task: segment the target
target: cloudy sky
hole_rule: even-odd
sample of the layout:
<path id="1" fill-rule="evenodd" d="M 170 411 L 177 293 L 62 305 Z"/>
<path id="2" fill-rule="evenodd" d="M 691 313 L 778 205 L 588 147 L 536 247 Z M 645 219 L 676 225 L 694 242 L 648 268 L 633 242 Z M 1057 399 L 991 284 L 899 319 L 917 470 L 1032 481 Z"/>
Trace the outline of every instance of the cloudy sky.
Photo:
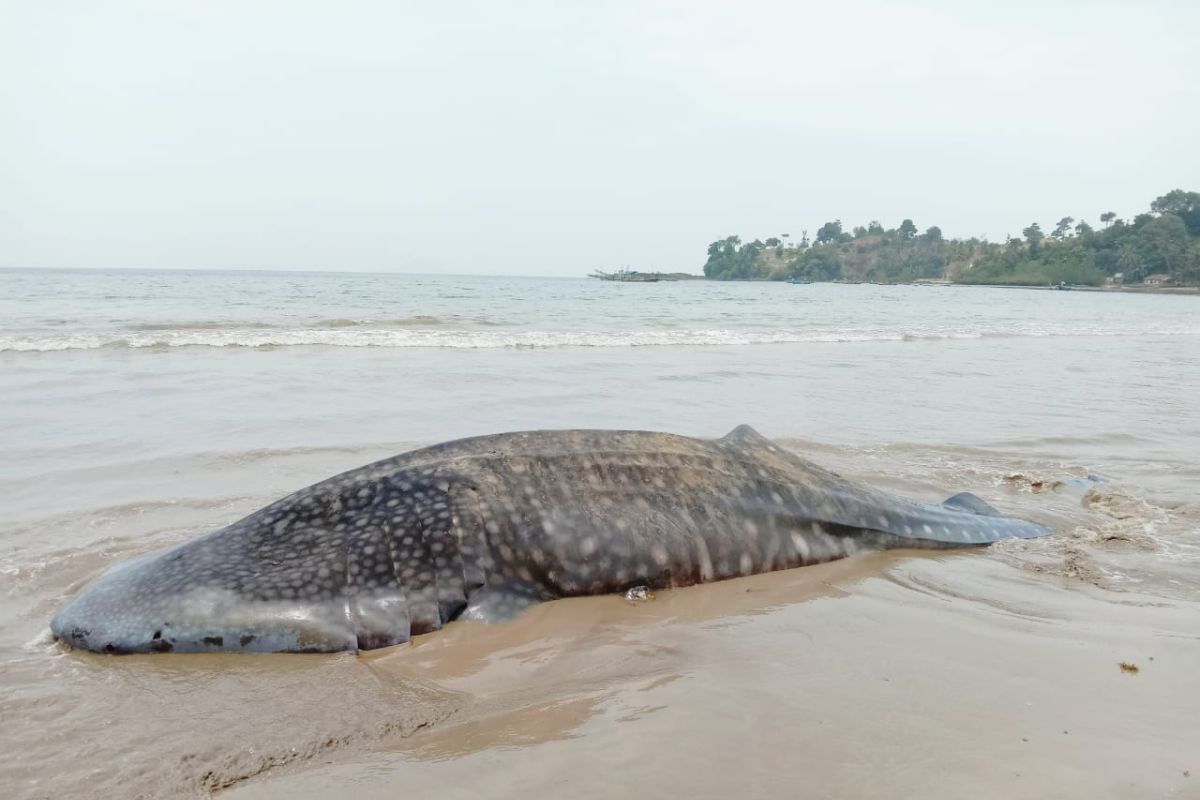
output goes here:
<path id="1" fill-rule="evenodd" d="M 0 266 L 308 269 L 566 275 L 613 267 L 698 271 L 709 241 L 734 233 L 750 238 L 814 230 L 825 221 L 939 224 L 948 235 L 1002 238 L 1036 219 L 1048 226 L 1064 215 L 1093 219 L 1106 209 L 1131 216 L 1170 188 L 1200 189 L 1200 82 L 1197 78 L 1200 2 L 1143 0 L 1139 2 L 702 2 L 193 2 L 7 2 L 0 37 Z"/>

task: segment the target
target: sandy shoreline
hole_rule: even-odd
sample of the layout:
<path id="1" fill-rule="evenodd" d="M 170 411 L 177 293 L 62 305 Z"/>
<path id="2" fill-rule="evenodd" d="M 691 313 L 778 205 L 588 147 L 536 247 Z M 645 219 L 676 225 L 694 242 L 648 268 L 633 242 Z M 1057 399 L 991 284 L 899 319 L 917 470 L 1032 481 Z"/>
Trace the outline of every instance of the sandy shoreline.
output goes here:
<path id="1" fill-rule="evenodd" d="M 1190 300 L 978 291 L 961 293 L 820 286 L 783 293 L 761 287 L 700 284 L 687 289 L 708 303 L 701 310 L 644 299 L 633 317 L 620 318 L 618 290 L 603 312 L 629 331 L 653 313 L 684 329 L 717 324 L 745 332 L 795 319 L 879 337 L 868 341 L 741 346 L 454 350 L 328 347 L 129 349 L 3 354 L 0 375 L 0 675 L 0 797 L 252 797 L 395 796 L 423 791 L 437 797 L 682 795 L 772 797 L 1195 797 L 1200 713 L 1195 665 L 1200 662 L 1200 435 L 1198 323 Z M 890 554 L 661 594 L 642 606 L 607 597 L 547 604 L 510 627 L 455 625 L 406 647 L 367 656 L 103 656 L 67 651 L 46 639 L 47 621 L 83 584 L 117 561 L 202 535 L 315 481 L 416 446 L 473 434 L 544 427 L 643 428 L 717 437 L 743 421 L 829 470 L 929 503 L 971 490 L 1005 513 L 1051 526 L 1055 536 L 973 554 Z M 614 287 L 583 281 L 510 286 L 509 317 L 563 305 L 591 330 L 604 328 L 592 305 Z M 424 288 L 419 314 L 463 304 L 464 284 L 482 304 L 496 304 L 496 285 L 455 281 Z M 383 319 L 405 314 L 332 304 L 320 317 Z M 380 285 L 356 277 L 346 285 L 368 296 Z"/>
<path id="2" fill-rule="evenodd" d="M 158 488 L 130 464 L 101 484 L 85 473 L 73 501 L 93 510 L 100 490 L 115 508 L 33 520 L 9 532 L 30 549 L 44 528 L 79 527 L 95 542 L 84 548 L 58 547 L 16 569 L 5 607 L 23 647 L 9 646 L 0 714 L 21 757 L 0 764 L 5 797 L 40 798 L 126 792 L 134 796 L 327 797 L 354 785 L 356 798 L 424 790 L 436 797 L 498 797 L 562 791 L 575 798 L 626 794 L 851 797 L 1197 797 L 1195 746 L 1200 730 L 1200 618 L 1192 562 L 1168 549 L 1187 546 L 1200 510 L 1189 503 L 1187 464 L 1158 459 L 1175 476 L 1148 497 L 1111 485 L 1081 497 L 1076 487 L 1025 476 L 1069 477 L 1059 454 L 1021 455 L 1031 444 L 1014 440 L 1009 450 L 894 445 L 867 449 L 784 440 L 799 451 L 869 483 L 928 500 L 943 495 L 947 485 L 980 491 L 1007 512 L 1051 524 L 1056 536 L 968 553 L 893 552 L 668 592 L 639 605 L 614 596 L 545 603 L 508 626 L 455 623 L 410 645 L 358 656 L 149 655 L 116 658 L 69 651 L 37 635 L 60 601 L 111 562 L 168 544 L 256 508 L 276 493 L 373 457 L 354 448 L 177 459 Z M 213 496 L 156 502 L 184 484 Z M 74 757 L 62 770 L 46 770 L 66 752 Z M 260 496 L 236 496 L 249 483 Z"/>
<path id="3" fill-rule="evenodd" d="M 357 798 L 395 797 L 397 792 L 467 798 L 562 792 L 576 798 L 648 793 L 668 796 L 1014 798 L 1200 796 L 1196 747 L 1200 691 L 1200 605 L 1097 590 L 1084 583 L 1017 570 L 985 556 L 883 554 L 664 594 L 637 606 L 615 597 L 547 603 L 510 626 L 483 629 L 465 623 L 401 648 L 359 658 L 355 666 L 386 686 L 413 687 L 454 698 L 444 717 L 416 731 L 384 736 L 362 749 L 331 749 L 235 785 L 221 795 L 232 798 L 328 797 L 352 785 Z M 1137 664 L 1136 675 L 1120 670 L 1120 662 Z"/>

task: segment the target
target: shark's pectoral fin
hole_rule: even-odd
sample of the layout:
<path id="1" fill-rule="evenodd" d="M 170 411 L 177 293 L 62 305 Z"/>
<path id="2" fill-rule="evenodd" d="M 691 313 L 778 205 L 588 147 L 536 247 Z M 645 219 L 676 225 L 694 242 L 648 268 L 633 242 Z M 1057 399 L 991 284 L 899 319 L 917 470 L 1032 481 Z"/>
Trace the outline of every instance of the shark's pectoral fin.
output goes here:
<path id="1" fill-rule="evenodd" d="M 516 582 L 486 586 L 471 594 L 467 605 L 457 619 L 479 622 L 490 624 L 510 621 L 534 605 L 547 600 L 554 599 L 552 595 L 537 587 L 530 584 Z"/>
<path id="2" fill-rule="evenodd" d="M 410 618 L 404 595 L 396 592 L 360 593 L 349 598 L 347 604 L 347 614 L 353 628 L 358 650 L 368 650 L 388 647 L 408 641 L 410 637 Z"/>
<path id="3" fill-rule="evenodd" d="M 943 501 L 942 506 L 949 509 L 965 512 L 981 516 L 1000 517 L 1004 516 L 999 511 L 971 492 L 961 492 Z"/>

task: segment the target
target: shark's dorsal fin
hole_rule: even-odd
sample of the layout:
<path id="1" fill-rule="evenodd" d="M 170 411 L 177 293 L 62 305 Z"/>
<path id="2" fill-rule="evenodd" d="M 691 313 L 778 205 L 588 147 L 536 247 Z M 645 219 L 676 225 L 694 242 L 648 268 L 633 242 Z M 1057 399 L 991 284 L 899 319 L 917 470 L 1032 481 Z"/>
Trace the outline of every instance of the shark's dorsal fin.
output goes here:
<path id="1" fill-rule="evenodd" d="M 738 441 L 755 444 L 771 444 L 770 440 L 758 432 L 748 424 L 740 424 L 723 437 L 722 440 L 733 441 Z"/>

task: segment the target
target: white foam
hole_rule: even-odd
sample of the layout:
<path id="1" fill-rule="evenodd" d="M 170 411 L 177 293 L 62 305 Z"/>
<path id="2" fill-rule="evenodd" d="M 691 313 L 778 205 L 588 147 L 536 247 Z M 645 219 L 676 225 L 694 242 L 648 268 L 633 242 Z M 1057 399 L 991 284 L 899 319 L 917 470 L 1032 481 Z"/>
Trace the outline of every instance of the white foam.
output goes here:
<path id="1" fill-rule="evenodd" d="M 822 343 L 956 339 L 977 339 L 990 336 L 1127 336 L 1130 331 L 1096 328 L 1082 330 L 1077 327 L 992 329 L 982 328 L 934 328 L 919 330 L 863 328 L 829 329 L 690 329 L 603 331 L 598 330 L 504 331 L 356 328 L 270 328 L 232 327 L 223 329 L 195 328 L 168 330 L 132 330 L 32 336 L 0 335 L 0 352 L 48 352 L 72 350 L 207 347 L 284 347 L 307 346 L 338 347 L 486 349 L 523 348 L 679 346 L 736 346 L 789 343 Z M 1156 332 L 1177 335 L 1200 335 L 1200 327 Z"/>

